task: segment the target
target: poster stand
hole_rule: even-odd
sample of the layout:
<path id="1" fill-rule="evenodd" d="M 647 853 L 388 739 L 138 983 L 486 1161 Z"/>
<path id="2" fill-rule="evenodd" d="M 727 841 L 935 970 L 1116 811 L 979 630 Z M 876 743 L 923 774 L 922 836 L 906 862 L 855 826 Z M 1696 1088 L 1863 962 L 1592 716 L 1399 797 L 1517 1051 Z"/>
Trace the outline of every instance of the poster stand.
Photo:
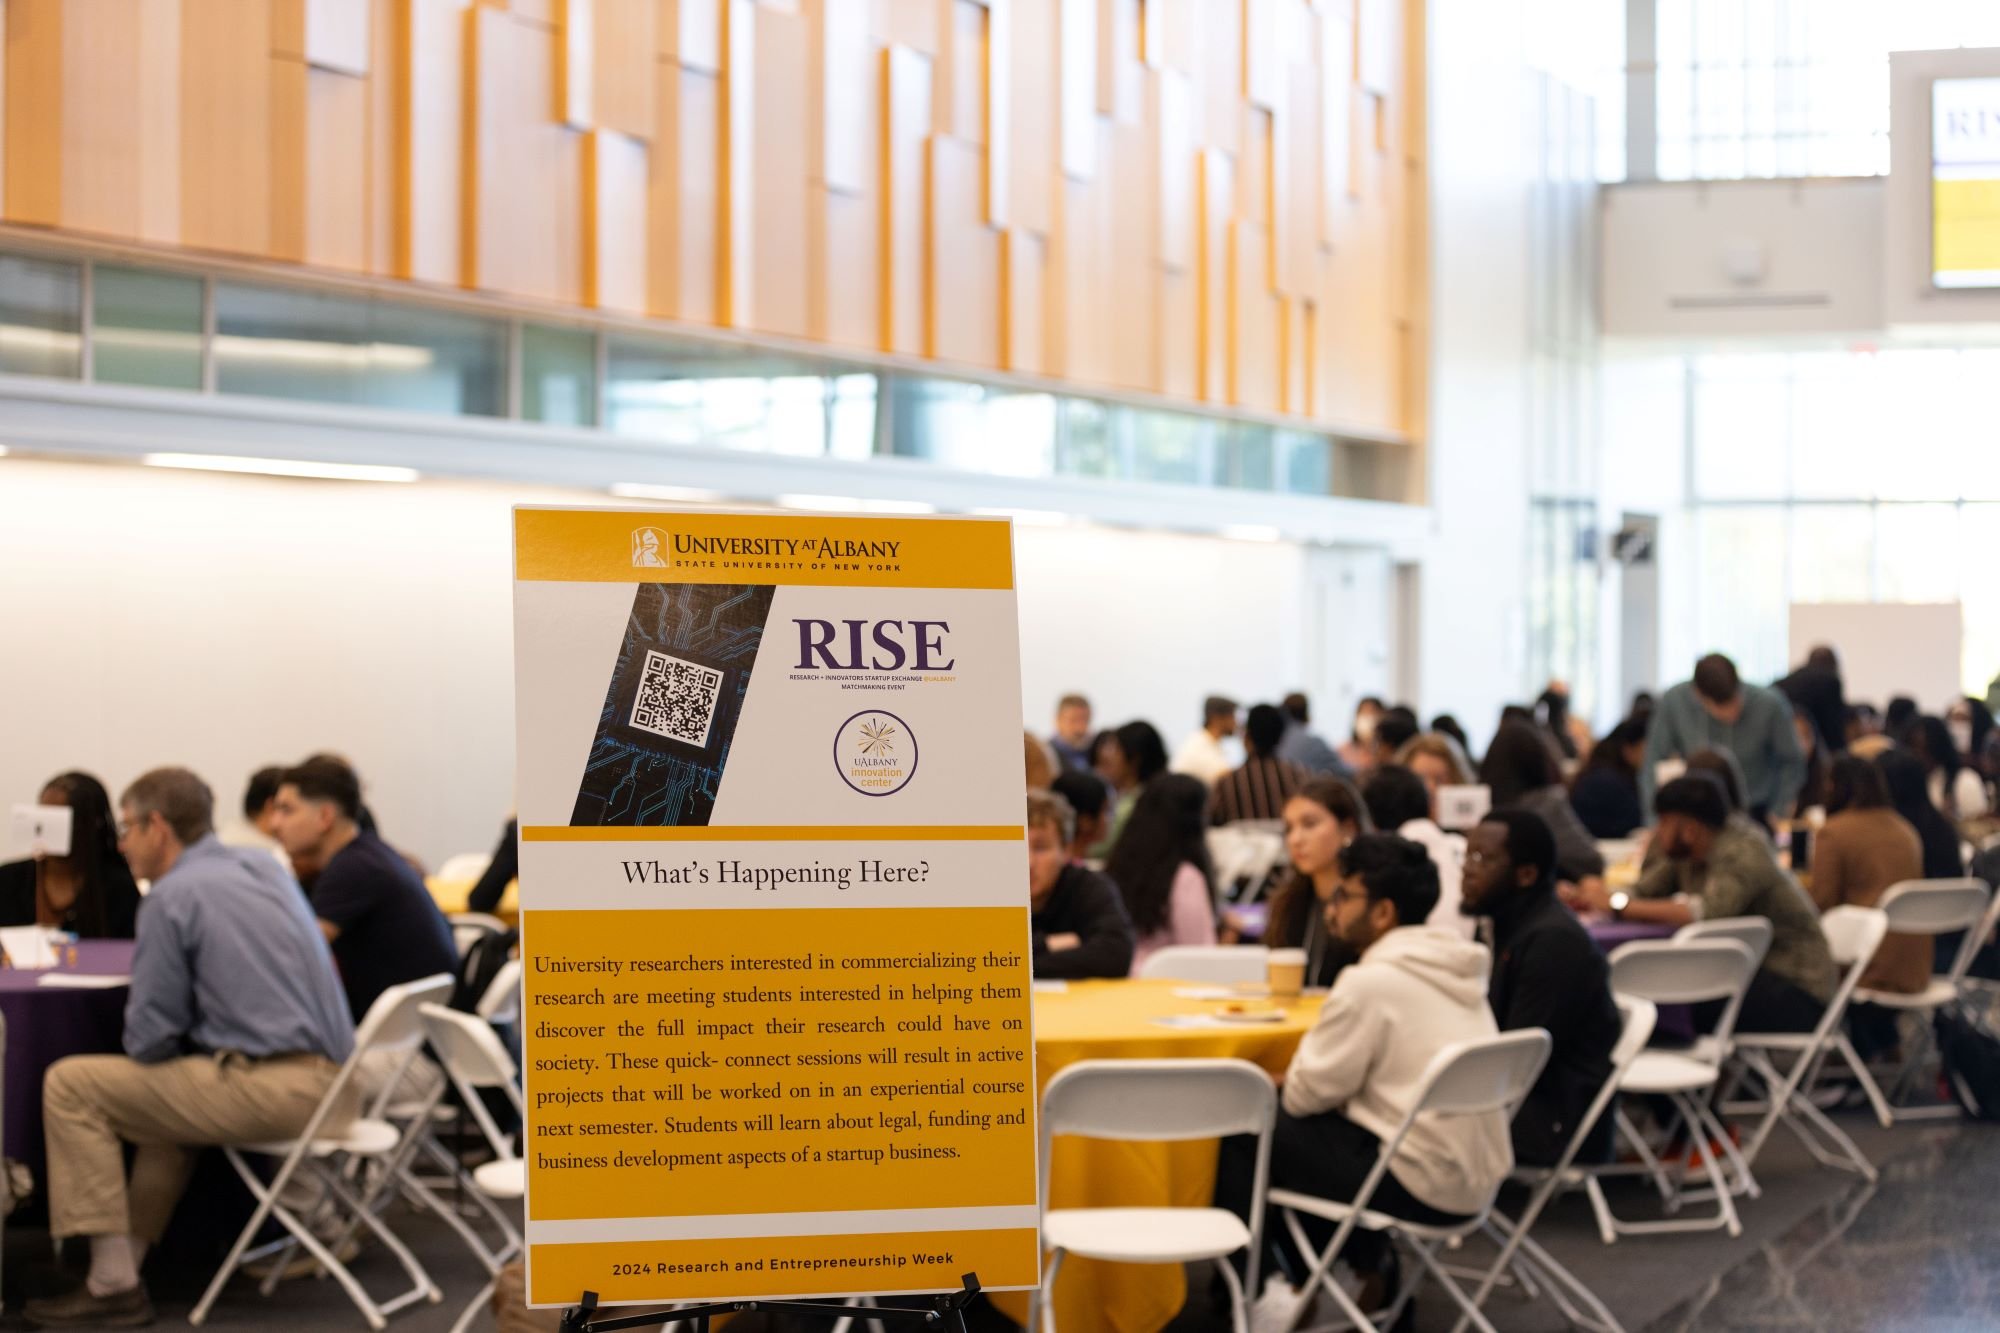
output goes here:
<path id="1" fill-rule="evenodd" d="M 960 1333 L 965 1333 L 964 1309 L 981 1290 L 976 1274 L 964 1274 L 960 1291 L 931 1297 L 931 1307 L 864 1306 L 814 1301 L 745 1299 L 704 1304 L 667 1311 L 592 1320 L 599 1304 L 596 1292 L 584 1291 L 580 1304 L 565 1311 L 560 1327 L 561 1333 L 615 1333 L 624 1330 L 691 1321 L 698 1333 L 709 1333 L 711 1317 L 765 1310 L 779 1310 L 795 1314 L 820 1315 L 831 1319 L 864 1318 L 874 1322 L 914 1324 L 926 1328 L 955 1328 Z"/>

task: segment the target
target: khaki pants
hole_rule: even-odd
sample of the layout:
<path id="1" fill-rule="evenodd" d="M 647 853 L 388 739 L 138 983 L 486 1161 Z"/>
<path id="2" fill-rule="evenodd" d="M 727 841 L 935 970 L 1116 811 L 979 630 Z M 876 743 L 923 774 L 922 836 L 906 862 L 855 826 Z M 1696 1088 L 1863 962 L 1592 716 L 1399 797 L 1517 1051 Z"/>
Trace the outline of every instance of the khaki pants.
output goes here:
<path id="1" fill-rule="evenodd" d="M 76 1056 L 57 1062 L 46 1075 L 43 1098 L 53 1236 L 130 1234 L 149 1244 L 159 1239 L 185 1187 L 199 1147 L 288 1139 L 301 1133 L 339 1071 L 336 1064 L 319 1056 L 299 1055 L 257 1060 L 229 1054 L 194 1056 L 145 1065 L 123 1056 Z M 338 1135 L 355 1115 L 360 1095 L 351 1085 L 322 1132 Z M 129 1190 L 123 1162 L 123 1142 L 136 1145 Z"/>

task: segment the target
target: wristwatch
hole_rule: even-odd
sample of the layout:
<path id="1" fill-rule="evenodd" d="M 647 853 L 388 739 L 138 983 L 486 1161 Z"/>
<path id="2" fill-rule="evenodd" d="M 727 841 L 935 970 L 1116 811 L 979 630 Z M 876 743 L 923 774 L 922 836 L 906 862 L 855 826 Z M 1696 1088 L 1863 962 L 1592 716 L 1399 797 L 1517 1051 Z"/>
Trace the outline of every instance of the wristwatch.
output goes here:
<path id="1" fill-rule="evenodd" d="M 1614 918 L 1621 919 L 1631 900 L 1630 892 L 1620 890 L 1612 893 L 1609 897 L 1608 902 L 1611 913 Z"/>

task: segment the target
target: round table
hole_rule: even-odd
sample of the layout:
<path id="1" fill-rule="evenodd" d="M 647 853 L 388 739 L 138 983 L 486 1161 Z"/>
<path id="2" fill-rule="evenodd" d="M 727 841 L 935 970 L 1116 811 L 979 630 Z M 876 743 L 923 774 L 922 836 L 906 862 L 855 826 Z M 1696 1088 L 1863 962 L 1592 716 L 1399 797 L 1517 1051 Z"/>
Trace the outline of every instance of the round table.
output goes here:
<path id="1" fill-rule="evenodd" d="M 1175 995 L 1191 983 L 1153 980 L 1074 981 L 1061 991 L 1037 989 L 1034 1008 L 1037 1090 L 1070 1064 L 1096 1058 L 1240 1058 L 1282 1074 L 1323 1003 L 1323 993 L 1307 995 L 1286 1006 L 1282 1021 L 1260 1024 L 1211 1022 L 1180 1027 L 1160 1020 L 1202 1019 L 1220 1010 L 1221 1002 Z M 1055 1141 L 1047 1207 L 1203 1206 L 1213 1197 L 1217 1142 L 1135 1143 L 1064 1138 Z M 1177 1265 L 1113 1265 L 1073 1258 L 1065 1262 L 1057 1287 L 1057 1323 L 1066 1330 L 1110 1329 L 1122 1333 L 1153 1333 L 1180 1311 L 1185 1298 L 1183 1270 Z M 1018 1321 L 1026 1320 L 1026 1293 L 998 1296 L 995 1301 Z"/>
<path id="2" fill-rule="evenodd" d="M 0 1016 L 5 1023 L 4 1089 L 0 1089 L 0 1148 L 7 1158 L 26 1163 L 40 1180 L 44 1155 L 42 1124 L 42 1081 L 47 1068 L 67 1055 L 120 1052 L 129 975 L 136 944 L 128 940 L 79 940 L 76 965 L 44 970 L 0 969 Z M 122 978 L 118 985 L 93 988 L 73 988 L 43 983 L 46 978 L 81 975 Z"/>
<path id="3" fill-rule="evenodd" d="M 468 896 L 477 885 L 477 879 L 447 879 L 437 876 L 431 876 L 426 879 L 426 887 L 440 911 L 448 916 L 469 911 Z M 519 925 L 518 881 L 510 881 L 503 891 L 501 901 L 488 914 L 496 917 L 511 927 Z"/>

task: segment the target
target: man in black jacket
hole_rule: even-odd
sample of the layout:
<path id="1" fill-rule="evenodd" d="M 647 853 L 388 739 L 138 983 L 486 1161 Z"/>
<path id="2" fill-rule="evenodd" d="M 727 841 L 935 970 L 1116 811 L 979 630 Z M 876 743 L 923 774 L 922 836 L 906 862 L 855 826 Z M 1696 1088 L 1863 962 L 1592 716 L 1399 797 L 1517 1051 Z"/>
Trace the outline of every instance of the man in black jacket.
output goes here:
<path id="1" fill-rule="evenodd" d="M 1027 796 L 1027 825 L 1032 943 L 1032 969 L 1034 977 L 1055 979 L 1122 977 L 1130 974 L 1135 940 L 1134 931 L 1117 888 L 1108 878 L 1070 859 L 1068 850 L 1074 834 L 1074 812 L 1064 798 L 1048 791 L 1032 791 Z"/>
<path id="2" fill-rule="evenodd" d="M 1514 808 L 1494 811 L 1469 835 L 1463 869 L 1461 911 L 1492 920 L 1494 962 L 1488 998 L 1501 1029 L 1545 1028 L 1554 1043 L 1546 1067 L 1513 1121 L 1514 1156 L 1525 1165 L 1554 1165 L 1608 1074 L 1621 1023 L 1608 986 L 1608 966 L 1579 922 L 1555 895 L 1556 842 L 1545 820 L 1530 811 Z M 1584 1162 L 1608 1158 L 1613 1120 L 1601 1116 L 1578 1157 Z"/>

